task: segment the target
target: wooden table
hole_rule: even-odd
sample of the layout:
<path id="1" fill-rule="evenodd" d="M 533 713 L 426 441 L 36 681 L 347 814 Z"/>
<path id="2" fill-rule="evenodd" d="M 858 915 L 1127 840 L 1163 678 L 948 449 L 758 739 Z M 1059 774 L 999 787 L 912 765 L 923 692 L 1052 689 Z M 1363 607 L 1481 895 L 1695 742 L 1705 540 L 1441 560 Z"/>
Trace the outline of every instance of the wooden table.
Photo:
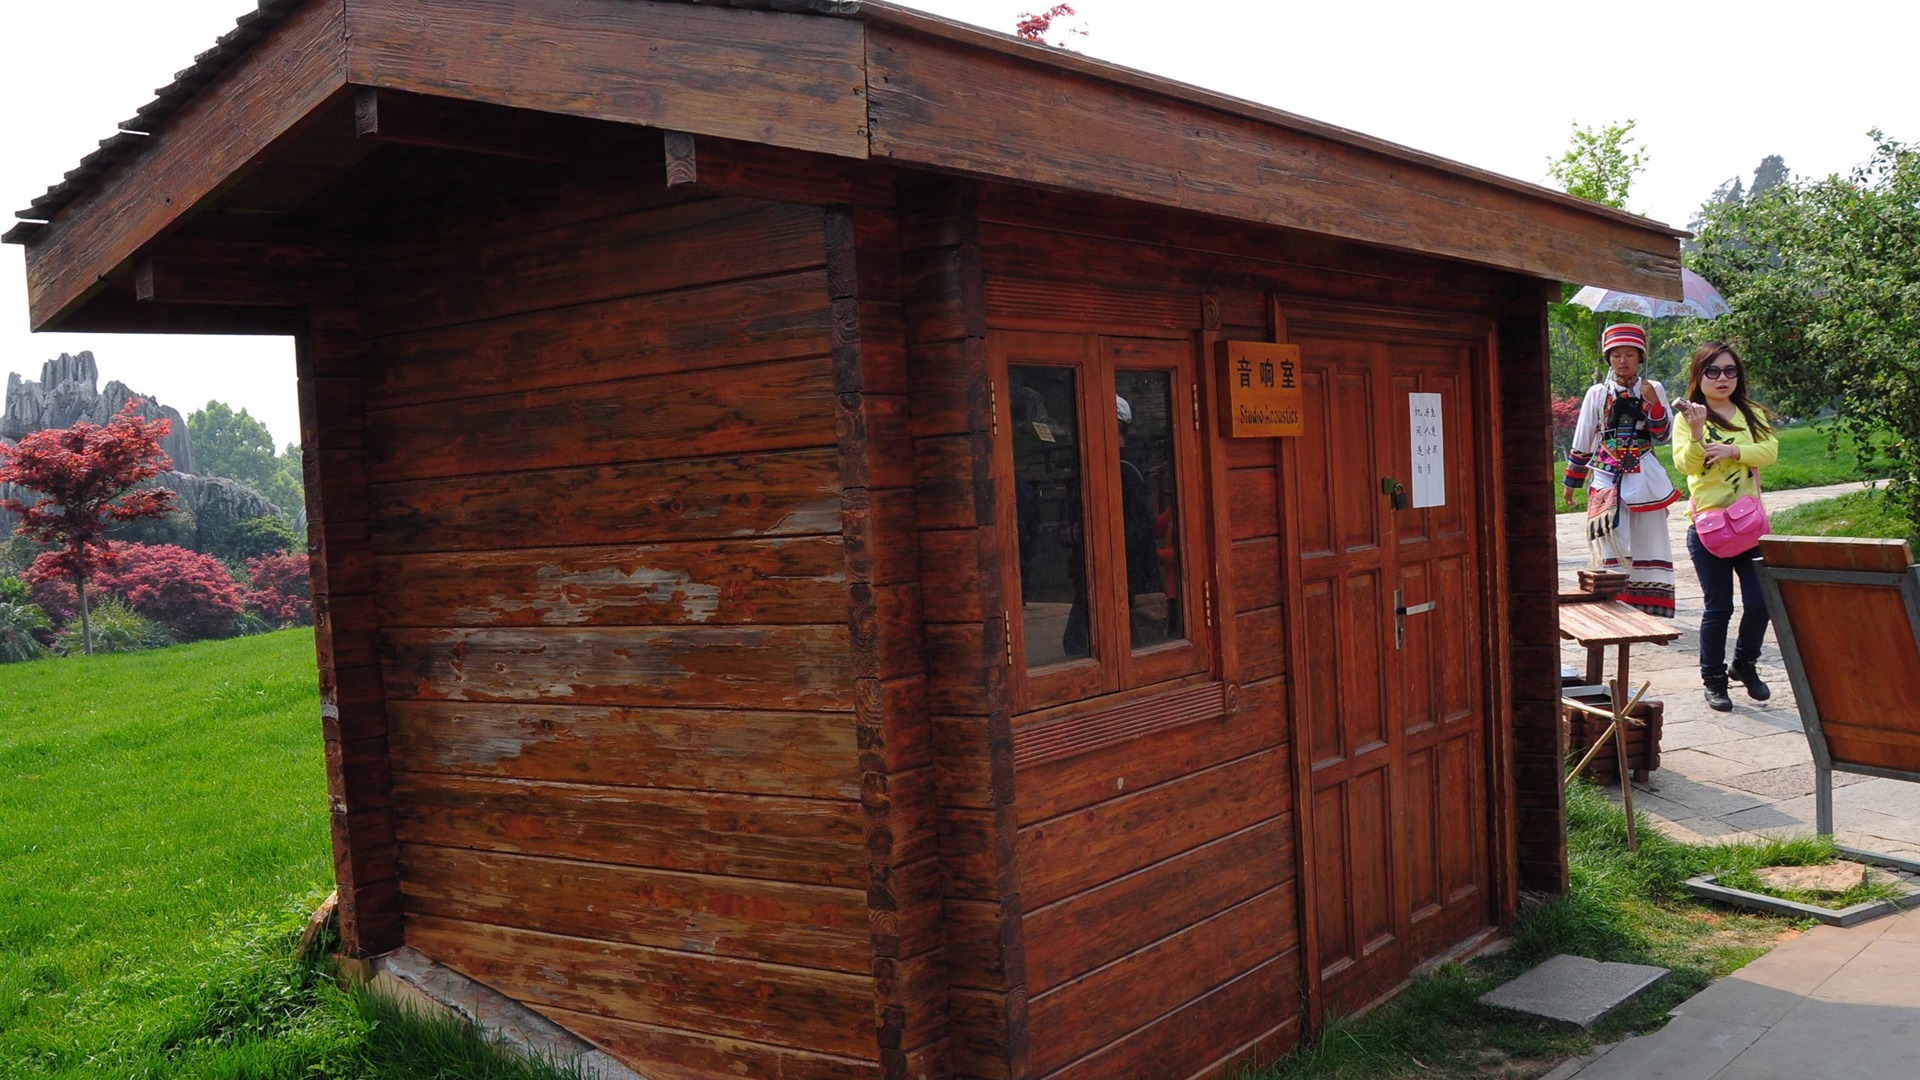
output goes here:
<path id="1" fill-rule="evenodd" d="M 1633 644 L 1669 644 L 1681 635 L 1672 620 L 1659 618 L 1615 600 L 1578 600 L 1563 597 L 1559 610 L 1560 638 L 1573 640 L 1587 650 L 1587 682 L 1600 685 L 1604 669 L 1604 649 L 1610 645 L 1617 649 L 1616 675 L 1612 688 L 1614 716 L 1623 716 L 1630 698 L 1630 651 Z M 1616 724 L 1613 732 L 1623 803 L 1626 811 L 1629 850 L 1637 850 L 1637 838 L 1633 818 L 1632 781 L 1627 758 L 1625 730 Z"/>

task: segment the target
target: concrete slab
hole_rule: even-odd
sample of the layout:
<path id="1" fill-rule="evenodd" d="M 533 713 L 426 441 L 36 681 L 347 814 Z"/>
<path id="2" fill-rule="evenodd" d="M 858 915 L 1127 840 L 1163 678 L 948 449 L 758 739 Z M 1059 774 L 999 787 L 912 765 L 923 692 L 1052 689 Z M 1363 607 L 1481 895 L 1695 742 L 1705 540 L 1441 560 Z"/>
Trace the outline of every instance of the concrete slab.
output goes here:
<path id="1" fill-rule="evenodd" d="M 1906 1078 L 1920 1073 L 1920 1007 L 1885 1007 L 1811 999 L 1802 1003 L 1714 1075 L 1715 1080 L 1853 1080 Z"/>
<path id="2" fill-rule="evenodd" d="M 1815 789 L 1814 767 L 1810 762 L 1769 769 L 1706 777 L 1727 786 L 1747 791 L 1778 801 L 1811 796 Z M 1872 778 L 1854 774 L 1836 773 L 1833 778 L 1835 789 L 1869 782 Z"/>
<path id="3" fill-rule="evenodd" d="M 1717 756 L 1746 763 L 1756 769 L 1769 769 L 1811 763 L 1811 752 L 1804 734 L 1795 732 L 1776 732 L 1732 742 L 1716 744 L 1712 752 Z"/>
<path id="4" fill-rule="evenodd" d="M 1597 1062 L 1576 1074 L 1579 1080 L 1710 1080 L 1768 1031 L 1765 1027 L 1732 1023 L 1683 1015 L 1675 1017 L 1656 1035 L 1627 1040 Z"/>
<path id="5" fill-rule="evenodd" d="M 1887 939 L 1883 933 L 1820 985 L 1811 995 L 1814 999 L 1874 1006 L 1904 1007 L 1916 1010 L 1915 1021 L 1920 1024 L 1920 961 L 1920 942 Z"/>
<path id="6" fill-rule="evenodd" d="M 1666 976 L 1669 969 L 1654 966 L 1598 962 L 1579 956 L 1556 955 L 1528 972 L 1480 996 L 1479 1000 L 1487 1005 L 1587 1029 L 1625 1005 Z"/>
<path id="7" fill-rule="evenodd" d="M 1743 740 L 1748 737 L 1743 733 L 1710 720 L 1701 719 L 1676 722 L 1669 720 L 1663 722 L 1662 745 L 1663 757 L 1666 751 L 1693 748 Z"/>

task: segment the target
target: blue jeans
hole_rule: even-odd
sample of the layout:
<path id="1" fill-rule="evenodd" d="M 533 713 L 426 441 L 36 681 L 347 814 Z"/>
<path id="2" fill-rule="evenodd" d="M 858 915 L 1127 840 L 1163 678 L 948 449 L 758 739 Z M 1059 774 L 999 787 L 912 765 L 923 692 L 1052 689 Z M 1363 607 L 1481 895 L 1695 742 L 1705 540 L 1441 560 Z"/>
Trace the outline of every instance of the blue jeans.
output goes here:
<path id="1" fill-rule="evenodd" d="M 1725 648 L 1734 602 L 1734 578 L 1738 577 L 1743 611 L 1734 652 L 1735 662 L 1755 662 L 1759 657 L 1769 617 L 1757 567 L 1759 548 L 1726 559 L 1712 553 L 1700 542 L 1694 529 L 1690 526 L 1687 533 L 1687 547 L 1704 593 L 1704 612 L 1700 627 L 1699 660 L 1703 679 L 1725 677 L 1727 673 Z"/>

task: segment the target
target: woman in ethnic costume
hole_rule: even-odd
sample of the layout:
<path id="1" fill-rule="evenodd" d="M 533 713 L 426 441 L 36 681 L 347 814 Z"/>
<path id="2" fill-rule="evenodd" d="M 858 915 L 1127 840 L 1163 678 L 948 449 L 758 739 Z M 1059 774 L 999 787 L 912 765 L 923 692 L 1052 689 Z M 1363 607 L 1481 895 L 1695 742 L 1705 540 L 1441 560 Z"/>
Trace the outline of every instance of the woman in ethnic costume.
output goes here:
<path id="1" fill-rule="evenodd" d="M 1626 572 L 1629 580 L 1620 595 L 1621 601 L 1660 617 L 1674 618 L 1674 572 L 1667 508 L 1681 497 L 1653 453 L 1654 446 L 1669 440 L 1672 420 L 1668 397 L 1659 383 L 1640 377 L 1648 343 L 1644 329 L 1631 323 L 1607 327 L 1600 343 L 1610 369 L 1608 377 L 1588 390 L 1582 404 L 1563 481 L 1565 501 L 1571 506 L 1575 490 L 1588 485 L 1587 521 L 1592 567 Z"/>

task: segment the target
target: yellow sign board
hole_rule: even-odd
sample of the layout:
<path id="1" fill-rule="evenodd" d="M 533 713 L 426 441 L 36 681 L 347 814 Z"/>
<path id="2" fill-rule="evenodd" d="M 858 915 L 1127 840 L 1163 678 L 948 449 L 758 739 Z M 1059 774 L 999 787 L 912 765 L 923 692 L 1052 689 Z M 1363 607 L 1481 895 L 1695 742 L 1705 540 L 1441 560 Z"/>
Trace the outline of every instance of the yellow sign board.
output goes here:
<path id="1" fill-rule="evenodd" d="M 1221 435 L 1231 438 L 1297 436 L 1304 430 L 1299 346 L 1261 342 L 1225 341 L 1217 344 L 1216 370 L 1220 394 Z"/>

